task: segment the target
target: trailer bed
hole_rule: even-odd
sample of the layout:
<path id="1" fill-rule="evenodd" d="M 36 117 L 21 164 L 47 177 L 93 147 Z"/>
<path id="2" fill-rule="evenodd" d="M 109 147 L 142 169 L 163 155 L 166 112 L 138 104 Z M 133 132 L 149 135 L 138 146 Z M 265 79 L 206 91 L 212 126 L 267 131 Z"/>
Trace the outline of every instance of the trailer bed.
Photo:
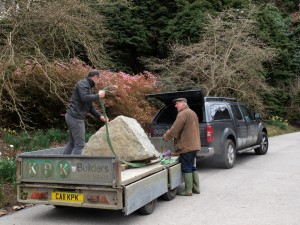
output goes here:
<path id="1" fill-rule="evenodd" d="M 25 203 L 44 204 L 50 204 L 58 206 L 66 206 L 121 210 L 127 215 L 148 204 L 155 199 L 171 190 L 175 189 L 182 183 L 181 164 L 176 161 L 166 165 L 162 165 L 159 160 L 150 162 L 147 166 L 139 168 L 129 168 L 125 170 L 121 171 L 121 161 L 115 156 L 108 157 L 75 155 L 61 155 L 62 148 L 56 148 L 19 154 L 17 158 L 17 173 L 18 201 Z"/>

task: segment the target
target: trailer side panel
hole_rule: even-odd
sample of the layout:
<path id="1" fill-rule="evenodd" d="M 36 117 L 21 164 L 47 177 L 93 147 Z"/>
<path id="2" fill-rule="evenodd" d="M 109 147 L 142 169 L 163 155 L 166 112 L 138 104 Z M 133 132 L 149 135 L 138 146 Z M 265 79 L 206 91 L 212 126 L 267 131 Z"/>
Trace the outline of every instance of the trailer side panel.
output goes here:
<path id="1" fill-rule="evenodd" d="M 125 187 L 125 207 L 124 212 L 125 210 L 125 215 L 128 215 L 138 209 L 155 199 L 157 198 L 168 191 L 168 170 L 166 169 L 162 171 L 161 171 L 143 179 L 139 181 L 133 183 Z"/>

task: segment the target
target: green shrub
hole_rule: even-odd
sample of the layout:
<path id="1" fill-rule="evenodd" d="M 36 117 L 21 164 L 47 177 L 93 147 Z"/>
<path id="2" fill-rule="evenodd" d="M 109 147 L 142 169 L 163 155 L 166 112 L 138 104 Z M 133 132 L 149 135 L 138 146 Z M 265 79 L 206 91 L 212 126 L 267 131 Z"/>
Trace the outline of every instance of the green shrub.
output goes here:
<path id="1" fill-rule="evenodd" d="M 30 151 L 48 148 L 52 143 L 59 144 L 66 140 L 68 136 L 67 132 L 52 128 L 47 131 L 38 130 L 33 132 L 27 133 L 23 131 L 19 133 L 15 132 L 16 131 L 2 130 L 4 131 L 2 137 L 5 143 L 9 144 L 12 147 L 16 150 L 25 151 Z"/>
<path id="2" fill-rule="evenodd" d="M 285 121 L 282 117 L 276 116 L 272 116 L 272 118 L 271 116 L 267 122 L 267 124 L 277 127 L 283 130 L 287 130 L 288 127 L 288 123 L 286 119 Z"/>
<path id="3" fill-rule="evenodd" d="M 6 182 L 10 182 L 12 183 L 16 181 L 16 163 L 14 158 L 8 158 L 6 159 L 0 159 L 0 183 Z"/>
<path id="4" fill-rule="evenodd" d="M 52 128 L 50 129 L 46 132 L 46 136 L 50 139 L 51 142 L 55 142 L 60 143 L 64 141 L 68 138 L 68 135 L 66 131 L 59 130 L 57 129 Z"/>

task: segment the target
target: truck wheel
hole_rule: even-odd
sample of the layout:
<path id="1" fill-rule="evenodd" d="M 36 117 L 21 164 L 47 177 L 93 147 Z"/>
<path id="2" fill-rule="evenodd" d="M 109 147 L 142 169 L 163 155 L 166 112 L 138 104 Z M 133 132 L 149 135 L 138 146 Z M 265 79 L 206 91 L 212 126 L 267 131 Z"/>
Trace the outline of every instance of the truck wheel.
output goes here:
<path id="1" fill-rule="evenodd" d="M 177 193 L 177 188 L 172 189 L 174 190 L 168 190 L 168 192 L 167 192 L 161 196 L 162 199 L 167 201 L 171 201 L 172 200 L 176 197 Z"/>
<path id="2" fill-rule="evenodd" d="M 157 203 L 157 199 L 154 200 L 148 203 L 139 209 L 138 212 L 143 215 L 148 215 L 153 213 L 155 209 Z"/>
<path id="3" fill-rule="evenodd" d="M 224 168 L 229 169 L 233 167 L 235 163 L 236 159 L 236 152 L 235 145 L 232 140 L 228 139 L 227 138 L 225 145 L 224 153 L 222 155 L 221 162 L 221 166 Z"/>
<path id="4" fill-rule="evenodd" d="M 254 150 L 257 155 L 263 155 L 267 153 L 268 149 L 268 138 L 266 133 L 264 132 L 262 132 L 260 144 L 260 147 L 259 147 L 255 149 Z"/>

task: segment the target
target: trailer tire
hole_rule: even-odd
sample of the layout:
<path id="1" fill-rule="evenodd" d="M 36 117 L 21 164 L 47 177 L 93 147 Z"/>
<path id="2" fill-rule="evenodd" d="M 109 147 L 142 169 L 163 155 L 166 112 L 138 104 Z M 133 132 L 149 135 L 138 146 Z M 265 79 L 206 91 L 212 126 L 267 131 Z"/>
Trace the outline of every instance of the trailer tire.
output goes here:
<path id="1" fill-rule="evenodd" d="M 176 197 L 177 193 L 177 188 L 172 189 L 174 190 L 168 190 L 168 192 L 167 192 L 161 196 L 162 199 L 166 201 L 170 201 L 174 199 Z"/>
<path id="2" fill-rule="evenodd" d="M 155 209 L 157 203 L 157 199 L 154 200 L 148 203 L 139 209 L 138 208 L 138 212 L 142 215 L 148 215 L 153 213 Z"/>

